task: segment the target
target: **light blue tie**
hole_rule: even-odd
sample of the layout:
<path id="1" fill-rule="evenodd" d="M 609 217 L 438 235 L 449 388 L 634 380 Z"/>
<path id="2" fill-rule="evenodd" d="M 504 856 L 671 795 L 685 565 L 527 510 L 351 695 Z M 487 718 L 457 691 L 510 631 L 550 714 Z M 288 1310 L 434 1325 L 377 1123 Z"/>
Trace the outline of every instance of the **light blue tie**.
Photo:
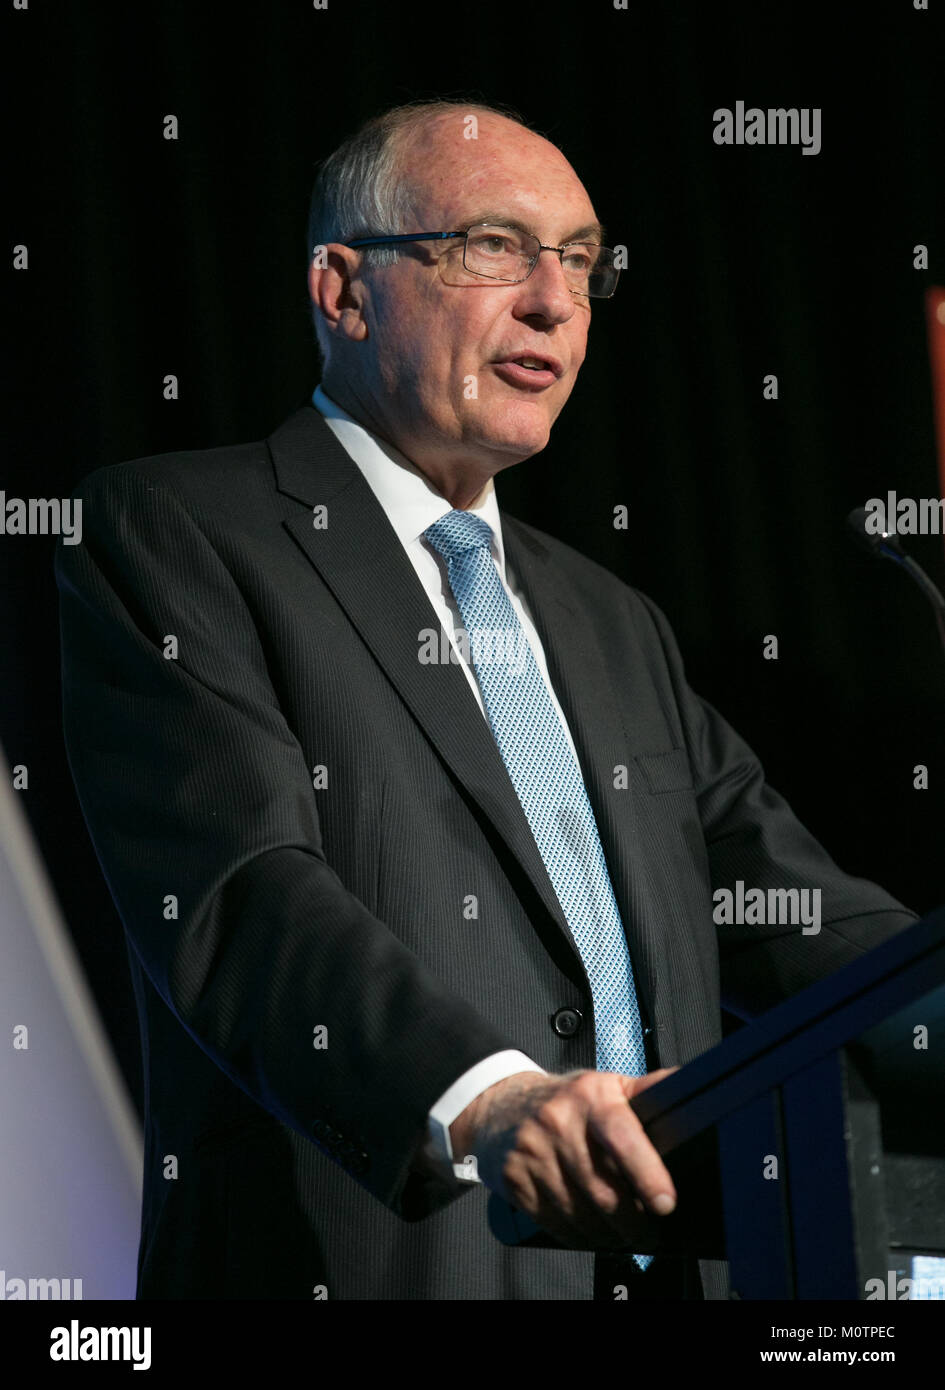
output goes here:
<path id="1" fill-rule="evenodd" d="M 463 620 L 481 694 L 492 731 L 569 926 L 580 951 L 591 988 L 595 1014 L 597 1070 L 634 1075 L 646 1075 L 645 1048 L 629 950 L 594 817 L 580 771 L 527 639 L 491 556 L 491 526 L 475 514 L 455 509 L 428 528 L 422 535 L 446 560 L 450 585 Z M 642 1270 L 650 1264 L 652 1256 L 633 1256 Z"/>

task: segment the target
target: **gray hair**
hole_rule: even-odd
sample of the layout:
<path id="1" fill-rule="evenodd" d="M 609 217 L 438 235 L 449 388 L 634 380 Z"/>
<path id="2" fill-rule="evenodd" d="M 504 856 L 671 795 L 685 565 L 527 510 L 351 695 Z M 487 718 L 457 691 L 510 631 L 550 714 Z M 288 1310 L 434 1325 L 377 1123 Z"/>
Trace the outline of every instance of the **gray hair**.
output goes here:
<path id="1" fill-rule="evenodd" d="M 307 257 L 310 264 L 317 246 L 354 239 L 430 229 L 410 226 L 414 205 L 414 190 L 400 171 L 410 136 L 422 124 L 441 115 L 487 113 L 504 117 L 531 130 L 519 113 L 509 108 L 455 99 L 434 99 L 411 102 L 388 110 L 368 120 L 319 165 L 313 188 L 307 230 Z M 393 265 L 401 253 L 398 247 L 369 247 L 363 252 L 363 266 L 371 268 Z M 313 305 L 314 327 L 322 363 L 327 359 L 328 337 L 317 308 Z"/>

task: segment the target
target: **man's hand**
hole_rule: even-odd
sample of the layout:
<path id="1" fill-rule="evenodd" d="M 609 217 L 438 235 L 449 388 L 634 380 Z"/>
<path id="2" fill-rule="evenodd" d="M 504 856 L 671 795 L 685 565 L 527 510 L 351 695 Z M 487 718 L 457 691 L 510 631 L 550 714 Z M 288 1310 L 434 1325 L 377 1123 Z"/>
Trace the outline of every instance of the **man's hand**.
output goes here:
<path id="1" fill-rule="evenodd" d="M 480 1094 L 450 1125 L 450 1136 L 456 1162 L 474 1154 L 482 1181 L 570 1248 L 630 1248 L 641 1236 L 648 1244 L 658 1237 L 658 1226 L 649 1213 L 664 1215 L 674 1210 L 677 1194 L 669 1174 L 627 1101 L 678 1068 L 665 1068 L 640 1077 L 585 1070 L 550 1077 L 528 1071 L 505 1078 Z"/>

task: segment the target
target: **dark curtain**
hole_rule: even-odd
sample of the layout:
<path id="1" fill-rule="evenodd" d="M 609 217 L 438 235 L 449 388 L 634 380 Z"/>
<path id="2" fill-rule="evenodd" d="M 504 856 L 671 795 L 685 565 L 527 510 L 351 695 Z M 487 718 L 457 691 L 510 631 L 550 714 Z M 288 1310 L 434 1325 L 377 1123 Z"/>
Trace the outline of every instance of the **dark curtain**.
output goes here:
<path id="1" fill-rule="evenodd" d="M 629 246 L 631 263 L 613 300 L 595 305 L 589 358 L 546 452 L 500 475 L 500 505 L 590 555 L 656 599 L 675 625 L 694 688 L 722 710 L 760 754 L 770 779 L 846 870 L 876 879 L 919 912 L 945 900 L 945 667 L 928 606 L 904 576 L 858 552 L 844 530 L 847 510 L 891 489 L 913 499 L 938 495 L 922 294 L 945 277 L 943 6 L 701 3 L 482 6 L 345 0 L 210 4 L 187 0 L 31 4 L 4 16 L 12 111 L 7 120 L 6 222 L 11 300 L 3 486 L 8 496 L 65 497 L 86 471 L 127 458 L 264 437 L 318 381 L 305 282 L 305 223 L 313 165 L 366 116 L 414 97 L 455 96 L 507 103 L 566 151 L 615 242 Z M 59 713 L 57 604 L 50 537 L 0 537 L 4 573 L 2 739 L 8 762 L 30 767 L 26 809 L 133 1091 L 140 1096 L 134 1015 L 120 926 L 88 840 L 65 761 Z M 745 105 L 822 109 L 822 148 L 714 145 L 713 111 Z M 941 536 L 909 541 L 914 555 L 945 588 Z M 11 268 L 15 245 L 29 246 L 29 270 Z M 179 377 L 180 400 L 163 399 L 164 375 Z M 778 376 L 778 400 L 763 399 L 765 375 Z M 765 636 L 778 636 L 779 659 L 763 659 Z M 179 139 L 163 139 L 165 116 L 178 117 Z M 928 246 L 928 269 L 914 268 L 914 246 Z M 928 790 L 913 787 L 918 764 L 928 767 Z M 617 505 L 628 507 L 627 530 L 612 525 Z"/>

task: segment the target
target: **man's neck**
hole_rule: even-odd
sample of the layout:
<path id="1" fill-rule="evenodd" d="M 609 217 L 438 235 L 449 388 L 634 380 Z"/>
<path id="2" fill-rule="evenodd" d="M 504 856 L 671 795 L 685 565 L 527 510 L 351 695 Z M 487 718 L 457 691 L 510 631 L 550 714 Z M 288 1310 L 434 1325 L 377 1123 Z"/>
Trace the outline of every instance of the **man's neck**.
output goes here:
<path id="1" fill-rule="evenodd" d="M 324 395 L 366 430 L 394 448 L 427 478 L 432 487 L 456 509 L 464 510 L 481 506 L 493 484 L 493 473 L 483 473 L 481 466 L 477 469 L 471 462 L 467 468 L 452 462 L 441 468 L 429 462 L 426 466 L 389 434 L 383 425 L 374 419 L 370 410 L 344 383 L 334 379 L 326 379 L 320 384 Z"/>

